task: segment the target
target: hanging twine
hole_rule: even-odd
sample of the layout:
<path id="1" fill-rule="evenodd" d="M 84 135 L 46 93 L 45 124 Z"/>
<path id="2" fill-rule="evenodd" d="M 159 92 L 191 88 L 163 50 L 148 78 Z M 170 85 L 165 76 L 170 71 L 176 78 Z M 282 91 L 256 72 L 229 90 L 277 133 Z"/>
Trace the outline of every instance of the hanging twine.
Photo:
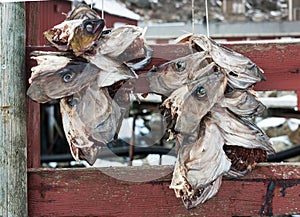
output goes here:
<path id="1" fill-rule="evenodd" d="M 102 19 L 104 19 L 104 0 L 102 0 Z"/>
<path id="2" fill-rule="evenodd" d="M 209 1 L 205 0 L 205 4 L 206 16 L 206 25 L 207 37 L 210 37 L 209 27 L 209 23 L 208 10 L 208 2 Z"/>

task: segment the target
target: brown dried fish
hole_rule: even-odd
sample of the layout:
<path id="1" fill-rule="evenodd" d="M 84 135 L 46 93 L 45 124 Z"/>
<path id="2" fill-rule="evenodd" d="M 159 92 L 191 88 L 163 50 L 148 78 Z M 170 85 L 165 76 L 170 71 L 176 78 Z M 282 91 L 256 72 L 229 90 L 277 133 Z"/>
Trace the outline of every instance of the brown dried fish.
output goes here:
<path id="1" fill-rule="evenodd" d="M 237 115 L 244 117 L 252 117 L 261 115 L 264 111 L 266 107 L 257 99 L 256 94 L 253 90 L 249 89 L 245 90 L 237 89 L 233 89 L 228 92 L 225 92 L 224 96 L 222 100 L 220 100 L 219 105 L 222 107 L 228 108 L 231 111 Z"/>
<path id="2" fill-rule="evenodd" d="M 196 137 L 192 135 L 198 134 L 198 130 L 201 120 L 211 109 L 223 96 L 225 90 L 226 84 L 226 78 L 225 74 L 219 71 L 217 71 L 212 74 L 209 74 L 201 78 L 181 87 L 176 90 L 163 102 L 162 107 L 164 109 L 170 110 L 171 117 L 176 120 L 174 131 L 178 133 L 186 135 L 190 135 L 195 138 Z"/>
<path id="3" fill-rule="evenodd" d="M 204 35 L 196 34 L 198 35 L 188 34 L 183 36 L 176 41 L 181 42 L 188 42 L 190 45 L 192 47 L 200 52 L 204 51 L 208 52 L 214 62 L 219 66 L 227 73 L 228 79 L 229 84 L 234 88 L 239 88 L 243 89 L 251 86 L 257 82 L 265 80 L 262 69 L 260 68 L 248 58 L 224 46 L 220 45 L 210 38 Z"/>
<path id="4" fill-rule="evenodd" d="M 99 87 L 109 86 L 121 80 L 125 80 L 131 78 L 136 78 L 136 74 L 125 64 L 120 64 L 116 71 L 106 71 L 99 68 L 95 65 L 86 61 L 85 59 L 73 56 L 68 54 L 70 56 L 63 55 L 57 52 L 39 52 L 34 54 L 39 56 L 31 57 L 37 61 L 38 65 L 32 68 L 32 74 L 29 80 L 30 86 L 26 94 L 32 99 L 40 103 L 44 103 L 52 100 L 57 99 L 71 95 L 79 91 L 90 83 L 96 81 Z"/>
<path id="5" fill-rule="evenodd" d="M 240 146 L 246 148 L 257 148 L 265 150 L 269 153 L 274 153 L 274 150 L 266 134 L 253 123 L 249 120 L 235 115 L 231 112 L 225 108 L 222 108 L 218 106 L 214 106 L 211 110 L 211 114 L 210 118 L 220 129 L 225 140 L 226 145 Z"/>
<path id="6" fill-rule="evenodd" d="M 221 184 L 222 175 L 226 173 L 230 170 L 231 163 L 223 150 L 224 139 L 217 125 L 205 117 L 202 122 L 201 130 L 199 138 L 197 141 L 191 144 L 181 146 L 178 152 L 177 159 L 170 188 L 174 190 L 177 197 L 181 197 L 186 208 L 191 208 L 205 202 L 216 194 Z"/>
<path id="7" fill-rule="evenodd" d="M 97 12 L 96 12 L 86 5 L 80 3 L 70 14 L 65 21 L 44 32 L 44 37 L 49 41 L 51 45 L 62 51 L 72 50 L 76 56 L 83 54 L 85 52 L 90 50 L 98 40 L 105 26 L 105 21 L 98 16 Z"/>
<path id="8" fill-rule="evenodd" d="M 81 59 L 73 59 L 69 57 L 59 56 L 55 53 L 52 56 L 51 52 L 47 52 L 42 55 L 31 58 L 37 61 L 38 65 L 31 68 L 32 72 L 31 76 L 29 80 L 30 86 L 27 91 L 27 95 L 32 99 L 40 103 L 44 103 L 49 101 L 71 95 L 79 91 L 86 86 L 90 82 L 97 78 L 101 70 L 96 66 Z"/>
<path id="9" fill-rule="evenodd" d="M 217 67 L 214 63 L 211 63 L 211 59 L 207 52 L 203 51 L 204 52 L 198 52 L 173 60 L 172 60 L 157 67 L 153 67 L 147 74 L 147 78 L 150 84 L 151 91 L 168 96 L 174 91 L 182 86 L 191 82 L 198 79 L 203 76 L 214 72 Z"/>
<path id="10" fill-rule="evenodd" d="M 102 147 L 112 140 L 117 130 L 117 127 L 120 120 L 121 114 L 118 104 L 113 101 L 109 95 L 107 88 L 99 88 L 95 81 L 80 91 L 69 97 L 62 99 L 60 104 L 64 130 L 73 156 L 75 160 L 84 159 L 92 165 L 96 159 L 98 153 Z"/>
<path id="11" fill-rule="evenodd" d="M 100 68 L 109 71 L 115 71 L 115 69 L 119 67 L 120 64 L 126 64 L 130 66 L 133 70 L 140 69 L 146 65 L 150 61 L 152 53 L 152 49 L 147 45 L 143 37 L 145 29 L 135 26 L 130 25 L 126 25 L 116 28 L 112 29 L 109 33 L 102 35 L 93 51 L 93 52 L 86 53 L 82 56 L 90 62 L 96 65 Z M 141 59 L 141 61 L 136 61 Z"/>

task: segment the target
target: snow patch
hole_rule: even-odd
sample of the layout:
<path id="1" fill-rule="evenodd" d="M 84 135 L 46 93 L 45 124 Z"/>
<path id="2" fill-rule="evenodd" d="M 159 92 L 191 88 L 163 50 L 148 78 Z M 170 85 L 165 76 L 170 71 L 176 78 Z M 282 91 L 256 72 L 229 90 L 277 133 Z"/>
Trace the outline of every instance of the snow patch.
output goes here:
<path id="1" fill-rule="evenodd" d="M 115 0 L 103 0 L 103 3 L 104 11 L 110 14 L 119 16 L 135 20 L 139 20 L 141 19 L 140 15 L 137 14 L 127 8 L 125 4 Z M 94 3 L 93 8 L 97 9 L 101 11 L 102 9 L 102 0 L 94 1 L 89 0 L 85 0 L 86 4 L 91 4 L 92 1 Z"/>

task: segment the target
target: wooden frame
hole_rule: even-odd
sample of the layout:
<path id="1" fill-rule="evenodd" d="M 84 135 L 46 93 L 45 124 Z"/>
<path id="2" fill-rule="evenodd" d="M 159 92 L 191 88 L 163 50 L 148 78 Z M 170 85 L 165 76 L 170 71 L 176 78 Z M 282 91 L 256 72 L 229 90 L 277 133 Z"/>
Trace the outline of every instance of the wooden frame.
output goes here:
<path id="1" fill-rule="evenodd" d="M 300 164 L 262 164 L 250 174 L 241 179 L 233 180 L 225 179 L 217 196 L 203 205 L 189 211 L 185 210 L 180 200 L 175 198 L 175 194 L 168 187 L 171 178 L 172 166 L 150 167 L 107 168 L 79 169 L 39 169 L 39 137 L 33 138 L 28 136 L 28 198 L 29 216 L 36 216 L 133 216 L 177 216 L 196 215 L 215 216 L 219 215 L 226 216 L 233 216 L 284 215 L 300 213 Z M 255 90 L 292 90 L 300 93 L 300 76 L 298 72 L 300 67 L 300 42 L 293 43 L 238 43 L 226 45 L 250 58 L 258 65 L 265 70 L 267 81 L 255 85 Z M 156 45 L 152 47 L 154 51 L 152 61 L 144 71 L 140 71 L 140 79 L 136 88 L 136 92 L 148 92 L 147 83 L 144 75 L 152 65 L 158 65 L 162 63 L 188 54 L 189 48 L 185 45 Z M 38 105 L 28 100 L 28 110 L 27 114 L 31 116 L 28 123 L 28 135 L 39 134 L 39 127 L 38 120 L 39 110 Z M 125 182 L 106 175 L 109 171 L 120 176 L 125 175 L 138 179 L 148 176 L 150 181 L 136 182 Z M 33 50 L 50 50 L 46 47 L 27 47 L 27 55 Z M 28 61 L 27 74 L 34 62 Z M 151 179 L 152 175 L 156 177 L 158 173 L 162 175 L 156 180 Z"/>

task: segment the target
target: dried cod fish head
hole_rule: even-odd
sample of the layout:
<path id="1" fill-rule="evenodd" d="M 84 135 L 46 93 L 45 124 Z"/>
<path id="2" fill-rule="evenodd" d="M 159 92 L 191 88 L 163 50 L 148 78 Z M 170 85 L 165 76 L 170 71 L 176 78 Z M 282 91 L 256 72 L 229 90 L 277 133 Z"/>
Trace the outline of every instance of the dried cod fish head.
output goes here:
<path id="1" fill-rule="evenodd" d="M 143 45 L 144 41 L 143 36 L 146 30 L 146 29 L 137 26 L 129 25 L 125 25 L 115 28 L 111 29 L 107 34 L 105 34 L 100 38 L 98 46 L 96 49 L 97 50 L 97 54 L 95 55 L 100 54 L 105 55 L 112 58 L 117 58 L 131 46 L 135 43 L 136 47 L 143 47 Z M 125 63 L 129 60 L 124 60 Z M 138 40 L 137 42 L 135 41 Z M 130 58 L 132 57 L 127 57 Z"/>
<path id="2" fill-rule="evenodd" d="M 93 47 L 95 43 L 99 38 L 105 26 L 105 20 L 98 18 L 96 19 L 84 19 L 66 20 L 63 22 L 44 32 L 44 37 L 49 41 L 51 45 L 62 51 L 72 50 L 76 56 L 80 55 L 89 50 Z"/>
<path id="3" fill-rule="evenodd" d="M 150 84 L 150 88 L 153 92 L 161 94 L 168 96 L 175 90 L 184 85 L 199 78 L 205 74 L 213 73 L 213 72 L 216 67 L 215 63 L 211 63 L 211 59 L 207 52 L 199 52 L 192 54 L 173 60 L 172 60 L 157 67 L 153 67 L 147 74 L 147 78 Z"/>
<path id="4" fill-rule="evenodd" d="M 65 21 L 55 26 L 49 30 L 44 32 L 45 38 L 55 47 L 60 50 L 64 51 L 72 49 L 77 56 L 84 52 L 88 50 L 93 46 L 95 42 L 100 36 L 105 26 L 105 22 L 95 11 L 85 4 L 80 4 L 72 10 L 68 15 Z"/>
<path id="5" fill-rule="evenodd" d="M 30 86 L 26 94 L 32 99 L 40 103 L 44 103 L 54 99 L 58 99 L 67 96 L 71 95 L 79 91 L 83 88 L 90 82 L 97 78 L 101 70 L 93 64 L 87 62 L 83 59 L 77 58 L 73 58 L 62 56 L 58 56 L 56 52 L 52 53 L 50 52 L 46 52 L 45 55 L 36 56 L 31 58 L 37 61 L 38 65 L 32 68 L 32 74 L 29 80 Z"/>
<path id="6" fill-rule="evenodd" d="M 84 57 L 96 65 L 100 68 L 110 71 L 117 67 L 121 64 L 125 63 L 133 69 L 136 70 L 140 69 L 150 62 L 152 54 L 152 50 L 146 43 L 143 37 L 145 29 L 136 26 L 126 25 L 116 28 L 112 29 L 111 31 L 107 31 L 107 34 L 103 34 L 99 40 L 95 48 L 93 53 L 86 53 Z"/>
<path id="7" fill-rule="evenodd" d="M 230 89 L 229 91 L 225 91 L 224 97 L 220 100 L 219 104 L 221 107 L 225 107 L 237 115 L 244 117 L 252 117 L 260 115 L 263 113 L 266 107 L 257 99 L 256 94 L 253 90 L 249 89 L 245 90 L 237 89 Z"/>
<path id="8" fill-rule="evenodd" d="M 191 138 L 195 138 L 195 134 L 197 134 L 201 120 L 222 97 L 224 93 L 226 85 L 226 78 L 225 74 L 219 71 L 216 71 L 212 74 L 208 74 L 199 79 L 176 90 L 162 103 L 162 108 L 169 110 L 172 118 L 176 120 L 175 122 L 174 131 L 181 134 L 187 135 L 191 135 Z"/>
<path id="9" fill-rule="evenodd" d="M 201 123 L 201 127 L 199 139 L 195 142 L 191 144 L 181 146 L 179 149 L 176 163 L 170 188 L 174 189 L 176 196 L 181 197 L 186 208 L 192 208 L 204 202 L 212 197 L 217 193 L 221 183 L 222 175 L 226 173 L 230 170 L 231 163 L 223 150 L 224 139 L 216 124 L 213 123 L 205 117 Z"/>
<path id="10" fill-rule="evenodd" d="M 260 68 L 248 58 L 224 46 L 220 45 L 210 38 L 204 35 L 196 35 L 190 34 L 184 36 L 177 40 L 179 42 L 189 42 L 191 46 L 200 52 L 205 51 L 211 56 L 212 60 L 226 72 L 228 77 L 228 83 L 234 88 L 238 88 L 243 89 L 247 88 L 251 86 L 257 82 L 265 80 L 262 69 Z"/>
<path id="11" fill-rule="evenodd" d="M 118 123 L 120 120 L 121 114 L 119 106 L 110 97 L 106 88 L 99 88 L 96 81 L 93 83 L 70 97 L 65 98 L 61 100 L 61 110 L 64 129 L 73 156 L 76 160 L 83 159 L 87 160 L 92 165 L 96 159 L 97 154 L 101 149 L 105 145 L 112 140 L 117 130 Z"/>

